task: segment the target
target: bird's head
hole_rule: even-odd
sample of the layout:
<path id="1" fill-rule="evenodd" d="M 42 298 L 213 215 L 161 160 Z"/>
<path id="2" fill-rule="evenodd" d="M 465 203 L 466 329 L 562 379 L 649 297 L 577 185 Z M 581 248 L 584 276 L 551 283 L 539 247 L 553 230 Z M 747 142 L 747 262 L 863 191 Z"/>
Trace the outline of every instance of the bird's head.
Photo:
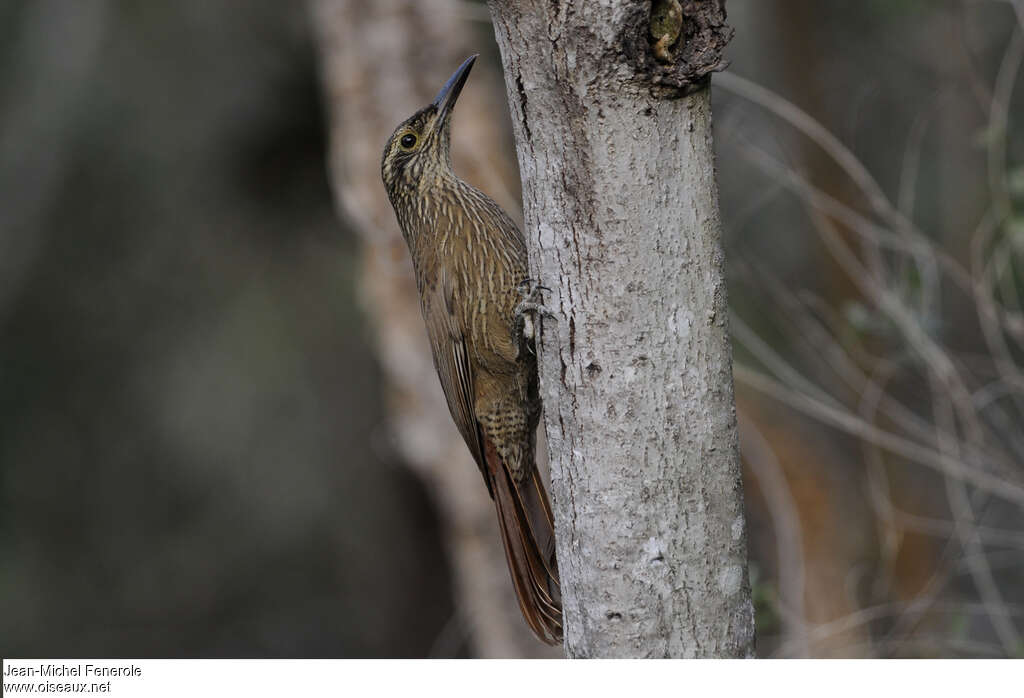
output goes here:
<path id="1" fill-rule="evenodd" d="M 388 140 L 384 150 L 381 167 L 383 180 L 392 201 L 399 193 L 415 191 L 425 178 L 445 175 L 451 173 L 450 144 L 450 123 L 453 109 L 477 56 L 473 54 L 450 77 L 433 101 L 400 124 Z"/>

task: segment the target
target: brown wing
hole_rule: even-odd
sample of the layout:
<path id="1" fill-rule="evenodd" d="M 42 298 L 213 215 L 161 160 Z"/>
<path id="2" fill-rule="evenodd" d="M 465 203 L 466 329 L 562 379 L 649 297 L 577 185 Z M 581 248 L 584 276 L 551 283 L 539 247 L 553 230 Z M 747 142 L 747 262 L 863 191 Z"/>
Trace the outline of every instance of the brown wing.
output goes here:
<path id="1" fill-rule="evenodd" d="M 490 490 L 490 484 L 485 466 L 474 408 L 474 387 L 472 371 L 469 359 L 469 348 L 454 311 L 453 296 L 454 290 L 448 275 L 442 268 L 434 288 L 425 290 L 422 309 L 434 362 L 453 420 L 475 459 Z"/>

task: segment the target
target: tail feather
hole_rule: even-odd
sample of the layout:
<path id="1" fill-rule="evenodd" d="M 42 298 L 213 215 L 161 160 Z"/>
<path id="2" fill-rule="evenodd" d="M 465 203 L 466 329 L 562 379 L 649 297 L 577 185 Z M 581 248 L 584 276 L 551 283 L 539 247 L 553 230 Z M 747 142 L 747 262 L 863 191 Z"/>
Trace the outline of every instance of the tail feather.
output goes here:
<path id="1" fill-rule="evenodd" d="M 485 457 L 507 561 L 521 611 L 528 625 L 539 639 L 548 644 L 556 644 L 562 640 L 562 608 L 554 546 L 553 520 L 546 492 L 537 473 L 518 486 L 498 456 L 493 444 L 484 437 Z"/>
<path id="2" fill-rule="evenodd" d="M 557 587 L 558 581 L 558 571 L 555 562 L 555 552 L 554 523 L 547 494 L 538 471 L 535 467 L 529 481 L 518 487 L 512 482 L 512 488 L 518 507 L 525 514 L 524 519 L 529 537 L 531 538 L 540 554 L 539 558 L 543 564 L 546 577 L 551 577 Z"/>

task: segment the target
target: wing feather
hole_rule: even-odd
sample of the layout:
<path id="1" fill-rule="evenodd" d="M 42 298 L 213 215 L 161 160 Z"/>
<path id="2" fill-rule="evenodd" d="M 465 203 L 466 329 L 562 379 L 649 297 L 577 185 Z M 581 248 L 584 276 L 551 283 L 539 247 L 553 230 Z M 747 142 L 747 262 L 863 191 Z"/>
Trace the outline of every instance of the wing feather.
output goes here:
<path id="1" fill-rule="evenodd" d="M 490 483 L 486 472 L 474 408 L 475 395 L 472 368 L 469 360 L 470 348 L 460 326 L 454 308 L 454 289 L 448 274 L 442 269 L 435 285 L 424 294 L 422 308 L 435 366 L 452 418 L 475 459 L 490 490 Z"/>

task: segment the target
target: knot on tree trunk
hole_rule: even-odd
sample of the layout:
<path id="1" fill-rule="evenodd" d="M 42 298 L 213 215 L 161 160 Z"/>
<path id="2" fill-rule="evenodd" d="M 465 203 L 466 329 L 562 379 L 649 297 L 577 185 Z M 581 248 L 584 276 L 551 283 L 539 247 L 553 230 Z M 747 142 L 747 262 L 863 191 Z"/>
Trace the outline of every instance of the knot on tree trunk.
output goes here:
<path id="1" fill-rule="evenodd" d="M 690 94 L 706 85 L 711 72 L 722 70 L 728 65 L 722 54 L 734 32 L 726 23 L 725 0 L 654 0 L 650 3 L 638 3 L 633 14 L 625 24 L 626 30 L 623 37 L 623 53 L 634 65 L 638 77 L 650 85 L 659 97 L 676 98 Z"/>

